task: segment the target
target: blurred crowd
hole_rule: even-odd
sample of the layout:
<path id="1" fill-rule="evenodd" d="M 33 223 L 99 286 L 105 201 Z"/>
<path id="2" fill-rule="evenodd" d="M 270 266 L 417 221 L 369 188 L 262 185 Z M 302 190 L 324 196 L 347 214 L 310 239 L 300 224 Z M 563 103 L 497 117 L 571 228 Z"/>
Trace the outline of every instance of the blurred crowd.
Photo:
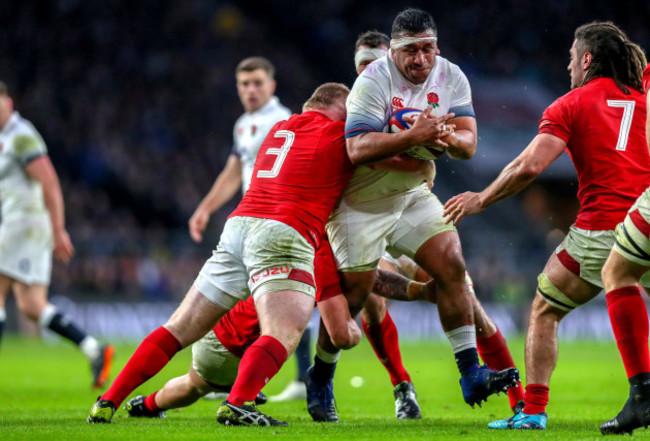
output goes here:
<path id="1" fill-rule="evenodd" d="M 186 229 L 187 220 L 227 160 L 232 146 L 232 126 L 242 111 L 235 90 L 234 69 L 238 61 L 250 55 L 265 55 L 277 65 L 278 97 L 295 113 L 317 84 L 328 81 L 354 82 L 353 45 L 359 33 L 374 28 L 388 33 L 394 15 L 403 5 L 385 2 L 323 1 L 317 3 L 189 0 L 91 1 L 69 0 L 34 2 L 10 0 L 0 2 L 0 76 L 9 86 L 19 112 L 34 123 L 43 136 L 62 181 L 66 203 L 67 224 L 78 253 L 70 265 L 54 267 L 52 292 L 90 299 L 114 300 L 175 299 L 183 295 L 217 240 L 226 217 L 238 201 L 231 202 L 213 217 L 209 234 L 201 245 L 192 244 Z M 650 2 L 620 8 L 601 0 L 580 3 L 555 0 L 545 2 L 500 0 L 492 2 L 468 1 L 459 6 L 435 8 L 428 2 L 410 2 L 432 12 L 438 24 L 442 54 L 459 64 L 470 78 L 492 77 L 521 78 L 538 82 L 559 95 L 568 89 L 566 66 L 574 27 L 592 19 L 612 19 L 644 47 L 650 40 Z M 505 300 L 527 290 L 528 275 L 517 270 L 518 253 L 509 261 L 481 254 L 487 243 L 471 231 L 467 235 L 468 260 L 483 295 Z M 519 231 L 508 232 L 546 253 L 550 232 L 559 226 L 535 221 L 544 213 L 519 223 Z M 526 206 L 530 209 L 549 203 L 547 194 L 532 196 Z M 462 185 L 448 184 L 448 189 L 462 191 Z M 538 271 L 546 256 L 534 262 Z"/>

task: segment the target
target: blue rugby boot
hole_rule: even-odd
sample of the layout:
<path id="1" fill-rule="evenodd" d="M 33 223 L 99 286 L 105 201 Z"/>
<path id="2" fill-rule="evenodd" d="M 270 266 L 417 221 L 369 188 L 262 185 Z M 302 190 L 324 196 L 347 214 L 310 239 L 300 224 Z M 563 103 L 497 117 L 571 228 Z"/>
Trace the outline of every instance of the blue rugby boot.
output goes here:
<path id="1" fill-rule="evenodd" d="M 509 430 L 545 430 L 548 417 L 546 413 L 542 412 L 538 414 L 528 415 L 521 411 L 508 419 L 494 421 L 489 423 L 488 428 L 492 429 Z"/>
<path id="2" fill-rule="evenodd" d="M 476 403 L 481 407 L 481 402 L 487 401 L 487 397 L 495 393 L 505 392 L 509 388 L 515 386 L 519 380 L 519 371 L 515 368 L 510 368 L 500 371 L 491 370 L 485 365 L 481 366 L 475 365 L 462 375 L 460 380 L 460 384 L 465 402 L 473 408 Z"/>
<path id="3" fill-rule="evenodd" d="M 314 381 L 312 377 L 314 366 L 310 366 L 304 374 L 303 379 L 305 383 L 307 394 L 307 408 L 314 421 L 319 422 L 327 422 L 338 423 L 339 419 L 336 412 L 332 381 L 331 380 L 324 384 L 319 384 Z"/>

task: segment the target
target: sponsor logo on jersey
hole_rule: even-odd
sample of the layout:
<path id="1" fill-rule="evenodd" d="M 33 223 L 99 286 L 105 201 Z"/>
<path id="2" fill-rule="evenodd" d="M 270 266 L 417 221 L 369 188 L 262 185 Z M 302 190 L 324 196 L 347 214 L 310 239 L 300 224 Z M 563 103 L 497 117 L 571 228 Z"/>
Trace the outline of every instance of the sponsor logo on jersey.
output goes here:
<path id="1" fill-rule="evenodd" d="M 255 136 L 255 135 L 257 131 L 257 126 L 255 125 L 254 124 L 251 128 L 251 135 L 254 136 Z"/>
<path id="2" fill-rule="evenodd" d="M 438 107 L 439 107 L 439 97 L 435 92 L 431 92 L 427 94 L 427 99 L 428 105 L 432 106 L 434 109 Z"/>
<path id="3" fill-rule="evenodd" d="M 290 271 L 290 267 L 285 265 L 286 266 L 275 267 L 269 268 L 258 273 L 250 277 L 253 284 L 257 284 L 262 282 L 263 280 L 268 278 L 272 276 L 275 276 L 283 274 L 288 274 Z"/>
<path id="4" fill-rule="evenodd" d="M 392 99 L 392 103 L 393 107 L 397 108 L 401 108 L 404 107 L 403 98 L 397 97 L 393 97 Z"/>
<path id="5" fill-rule="evenodd" d="M 242 127 L 238 127 L 237 130 L 237 134 L 238 136 L 242 136 L 243 132 L 243 128 Z"/>
<path id="6" fill-rule="evenodd" d="M 3 143 L 0 143 L 0 152 L 4 151 L 3 150 Z"/>

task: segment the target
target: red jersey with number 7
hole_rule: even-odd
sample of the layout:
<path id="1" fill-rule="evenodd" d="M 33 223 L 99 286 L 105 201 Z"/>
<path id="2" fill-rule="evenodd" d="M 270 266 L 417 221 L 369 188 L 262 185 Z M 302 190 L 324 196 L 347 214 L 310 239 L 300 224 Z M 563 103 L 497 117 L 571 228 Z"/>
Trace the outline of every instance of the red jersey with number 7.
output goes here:
<path id="1" fill-rule="evenodd" d="M 555 135 L 567 143 L 567 150 L 577 171 L 579 184 L 578 193 L 580 208 L 575 225 L 579 228 L 589 230 L 613 230 L 625 217 L 626 213 L 637 198 L 650 184 L 650 155 L 645 137 L 646 106 L 645 95 L 628 87 L 629 94 L 624 93 L 611 78 L 597 78 L 559 98 L 546 109 L 539 123 L 539 133 Z"/>
<path id="2" fill-rule="evenodd" d="M 239 205 L 231 215 L 271 219 L 284 223 L 295 229 L 311 243 L 316 249 L 323 234 L 325 224 L 340 195 L 350 179 L 354 167 L 347 154 L 344 136 L 344 121 L 333 121 L 321 113 L 310 111 L 297 115 L 292 115 L 288 120 L 277 123 L 270 131 L 259 150 L 250 186 Z"/>

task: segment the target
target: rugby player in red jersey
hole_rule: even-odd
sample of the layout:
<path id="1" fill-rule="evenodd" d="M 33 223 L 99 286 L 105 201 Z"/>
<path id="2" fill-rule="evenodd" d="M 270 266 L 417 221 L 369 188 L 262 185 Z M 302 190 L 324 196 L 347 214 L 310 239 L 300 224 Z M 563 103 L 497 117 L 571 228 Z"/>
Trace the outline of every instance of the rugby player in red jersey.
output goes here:
<path id="1" fill-rule="evenodd" d="M 235 380 L 240 361 L 246 351 L 260 336 L 260 327 L 253 297 L 249 297 L 246 301 L 240 301 L 219 322 L 209 333 L 192 346 L 192 363 L 188 373 L 167 382 L 164 387 L 146 397 L 141 395 L 134 397 L 126 403 L 125 408 L 131 417 L 165 418 L 165 410 L 188 406 L 210 391 L 229 392 Z M 339 278 L 329 243 L 326 239 L 321 241 L 314 260 L 314 275 L 317 288 L 315 298 L 319 308 L 323 307 L 321 314 L 324 324 L 337 347 L 342 349 L 357 345 L 361 337 L 361 331 L 348 311 L 347 302 L 342 295 Z M 266 397 L 260 393 L 255 400 L 255 404 L 264 404 Z"/>
<path id="2" fill-rule="evenodd" d="M 288 425 L 258 411 L 253 401 L 262 388 L 277 372 L 296 345 L 309 320 L 314 304 L 315 284 L 313 274 L 314 255 L 329 215 L 354 168 L 348 156 L 364 162 L 381 160 L 393 155 L 394 151 L 359 148 L 350 152 L 344 141 L 345 100 L 350 90 L 342 84 L 328 83 L 317 89 L 303 107 L 303 113 L 276 124 L 260 148 L 250 188 L 226 223 L 219 245 L 205 264 L 183 301 L 165 324 L 146 337 L 107 392 L 92 406 L 87 421 L 94 423 L 110 423 L 116 409 L 131 391 L 160 371 L 178 351 L 201 338 L 239 301 L 254 296 L 262 335 L 246 351 L 240 362 L 237 378 L 228 399 L 219 408 L 217 421 L 230 425 Z M 446 132 L 442 126 L 453 114 L 432 118 L 426 110 L 416 119 L 412 128 L 399 135 L 405 151 L 410 145 L 436 143 Z"/>
<path id="3" fill-rule="evenodd" d="M 497 202 L 519 192 L 566 150 L 571 157 L 578 175 L 580 209 L 575 223 L 562 243 L 551 256 L 538 280 L 538 290 L 532 305 L 525 351 L 526 373 L 525 405 L 523 411 L 511 418 L 490 423 L 488 427 L 496 429 L 545 429 L 548 416 L 545 411 L 548 402 L 550 377 L 557 361 L 557 330 L 560 320 L 574 308 L 589 301 L 603 289 L 601 270 L 615 241 L 614 229 L 637 198 L 650 183 L 650 156 L 645 138 L 646 102 L 642 90 L 642 73 L 646 58 L 640 48 L 629 40 L 623 32 L 610 22 L 597 22 L 580 26 L 575 33 L 575 40 L 570 50 L 571 61 L 569 67 L 572 91 L 558 99 L 546 109 L 539 123 L 539 132 L 526 149 L 504 169 L 496 180 L 480 193 L 467 192 L 453 197 L 445 204 L 445 215 L 456 224 L 465 216 L 477 213 Z"/>
<path id="4" fill-rule="evenodd" d="M 619 415 L 601 424 L 600 429 L 603 434 L 614 434 L 631 433 L 634 429 L 650 425 L 650 356 L 648 345 L 649 324 L 647 310 L 641 295 L 640 284 L 649 292 L 650 281 L 648 277 L 650 268 L 650 187 L 642 193 L 629 211 L 625 219 L 616 229 L 616 243 L 603 267 L 602 276 L 605 289 L 609 316 L 630 386 L 629 397 Z M 646 111 L 650 101 L 650 63 L 643 72 L 643 89 L 646 94 Z M 650 115 L 646 115 L 646 140 L 650 150 Z"/>

